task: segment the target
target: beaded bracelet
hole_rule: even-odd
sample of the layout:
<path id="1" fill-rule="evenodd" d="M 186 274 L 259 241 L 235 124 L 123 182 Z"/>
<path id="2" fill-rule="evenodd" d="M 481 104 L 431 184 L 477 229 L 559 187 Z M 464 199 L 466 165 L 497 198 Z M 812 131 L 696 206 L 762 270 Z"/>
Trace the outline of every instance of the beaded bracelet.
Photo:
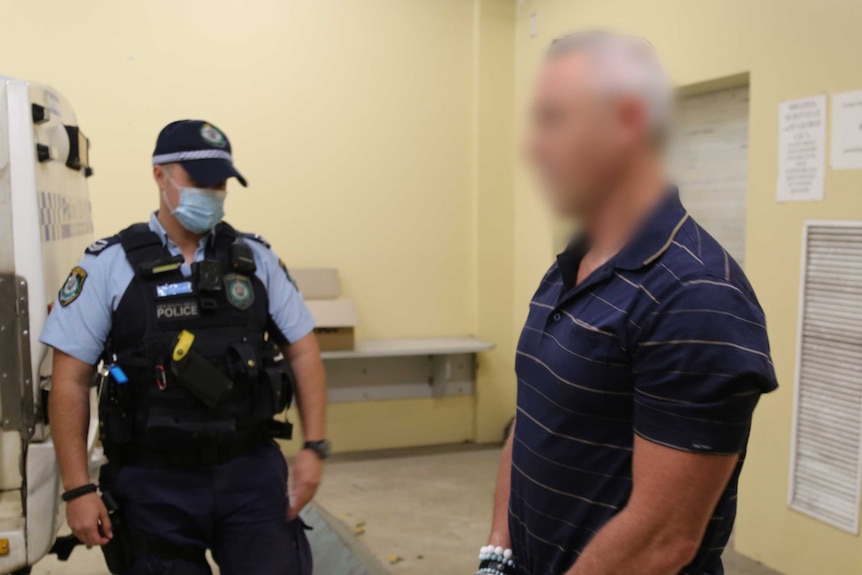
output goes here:
<path id="1" fill-rule="evenodd" d="M 505 549 L 490 545 L 481 548 L 479 557 L 480 561 L 480 566 L 475 575 L 515 575 L 516 571 L 516 564 L 512 558 L 513 554 L 512 549 Z"/>

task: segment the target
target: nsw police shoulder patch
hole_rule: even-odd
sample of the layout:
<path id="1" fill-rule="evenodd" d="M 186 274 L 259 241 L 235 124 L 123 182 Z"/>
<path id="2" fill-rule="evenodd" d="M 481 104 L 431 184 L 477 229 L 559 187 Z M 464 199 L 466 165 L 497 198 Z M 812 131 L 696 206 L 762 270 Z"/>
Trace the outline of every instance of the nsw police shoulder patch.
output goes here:
<path id="1" fill-rule="evenodd" d="M 299 288 L 298 284 L 290 273 L 284 261 L 279 257 L 279 266 L 293 286 L 298 290 Z"/>
<path id="2" fill-rule="evenodd" d="M 235 308 L 242 310 L 248 310 L 254 302 L 254 293 L 251 281 L 248 277 L 238 274 L 229 274 L 224 277 L 227 299 Z"/>
<path id="3" fill-rule="evenodd" d="M 76 265 L 72 270 L 63 285 L 60 289 L 58 295 L 58 299 L 61 306 L 65 307 L 78 298 L 82 290 L 88 273 L 82 268 Z"/>

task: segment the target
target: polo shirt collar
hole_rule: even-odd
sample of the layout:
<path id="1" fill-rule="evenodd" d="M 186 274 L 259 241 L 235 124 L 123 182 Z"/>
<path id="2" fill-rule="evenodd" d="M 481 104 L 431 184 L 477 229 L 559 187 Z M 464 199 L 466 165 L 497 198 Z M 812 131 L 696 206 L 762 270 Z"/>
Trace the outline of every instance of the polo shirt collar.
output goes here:
<path id="1" fill-rule="evenodd" d="M 569 290 L 575 285 L 581 260 L 589 250 L 589 241 L 585 234 L 580 234 L 571 242 L 563 252 L 557 255 L 557 262 L 565 290 Z"/>
<path id="2" fill-rule="evenodd" d="M 628 270 L 635 270 L 650 264 L 663 254 L 670 246 L 679 231 L 689 217 L 680 200 L 678 189 L 672 185 L 668 190 L 665 197 L 640 228 L 634 236 L 620 251 L 614 259 L 613 263 L 616 268 Z"/>
<path id="3" fill-rule="evenodd" d="M 671 186 L 662 200 L 645 221 L 634 236 L 602 269 L 609 273 L 612 269 L 636 270 L 651 263 L 667 250 L 681 227 L 689 217 L 680 200 L 678 190 L 675 186 Z M 564 286 L 571 288 L 575 283 L 580 262 L 589 249 L 589 239 L 584 235 L 579 235 L 562 253 L 557 256 L 557 260 Z M 601 277 L 594 277 L 594 281 L 599 281 Z"/>

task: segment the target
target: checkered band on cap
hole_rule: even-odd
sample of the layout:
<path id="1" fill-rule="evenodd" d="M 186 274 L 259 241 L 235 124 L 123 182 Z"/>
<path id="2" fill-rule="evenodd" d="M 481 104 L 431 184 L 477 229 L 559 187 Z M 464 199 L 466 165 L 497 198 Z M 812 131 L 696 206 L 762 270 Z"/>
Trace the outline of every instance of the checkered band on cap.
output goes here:
<path id="1" fill-rule="evenodd" d="M 154 155 L 152 158 L 153 165 L 187 161 L 211 159 L 220 159 L 232 162 L 232 156 L 228 151 L 207 149 L 208 150 L 201 150 L 177 152 L 173 153 Z"/>

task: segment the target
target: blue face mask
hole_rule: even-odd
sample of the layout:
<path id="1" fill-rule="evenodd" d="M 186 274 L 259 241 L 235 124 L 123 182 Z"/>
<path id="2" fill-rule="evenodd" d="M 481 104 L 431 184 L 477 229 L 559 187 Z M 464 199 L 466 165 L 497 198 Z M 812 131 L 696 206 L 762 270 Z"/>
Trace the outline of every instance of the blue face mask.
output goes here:
<path id="1" fill-rule="evenodd" d="M 179 192 L 179 205 L 175 208 L 171 207 L 163 190 L 163 195 L 166 203 L 171 209 L 171 213 L 183 227 L 194 233 L 203 234 L 213 229 L 224 217 L 224 203 L 226 196 L 226 192 L 222 191 L 180 186 L 169 176 L 167 177 Z"/>

